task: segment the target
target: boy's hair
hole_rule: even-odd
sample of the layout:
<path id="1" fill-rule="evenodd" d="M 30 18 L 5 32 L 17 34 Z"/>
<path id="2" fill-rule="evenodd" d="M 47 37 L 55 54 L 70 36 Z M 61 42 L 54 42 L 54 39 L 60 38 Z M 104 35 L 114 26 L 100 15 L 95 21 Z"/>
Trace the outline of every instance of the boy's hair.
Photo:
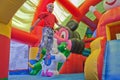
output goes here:
<path id="1" fill-rule="evenodd" d="M 53 6 L 55 5 L 53 3 L 49 3 L 47 6 L 47 8 L 52 5 Z"/>

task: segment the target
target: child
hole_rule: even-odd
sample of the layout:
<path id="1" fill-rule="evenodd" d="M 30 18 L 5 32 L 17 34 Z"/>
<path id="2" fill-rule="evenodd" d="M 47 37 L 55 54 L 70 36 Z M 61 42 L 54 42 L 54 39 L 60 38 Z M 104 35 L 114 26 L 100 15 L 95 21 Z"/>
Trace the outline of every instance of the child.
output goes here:
<path id="1" fill-rule="evenodd" d="M 44 19 L 44 27 L 42 31 L 42 38 L 41 43 L 39 47 L 40 47 L 39 50 L 37 57 L 37 60 L 39 60 L 40 54 L 42 48 L 46 48 L 48 53 L 52 48 L 53 42 L 53 36 L 54 32 L 53 28 L 55 23 L 60 27 L 62 27 L 62 26 L 58 24 L 58 20 L 56 18 L 54 14 L 52 14 L 54 7 L 53 3 L 49 3 L 47 6 L 47 12 L 42 12 L 38 17 L 38 18 L 31 28 L 32 31 L 36 25 L 40 22 L 40 20 Z"/>

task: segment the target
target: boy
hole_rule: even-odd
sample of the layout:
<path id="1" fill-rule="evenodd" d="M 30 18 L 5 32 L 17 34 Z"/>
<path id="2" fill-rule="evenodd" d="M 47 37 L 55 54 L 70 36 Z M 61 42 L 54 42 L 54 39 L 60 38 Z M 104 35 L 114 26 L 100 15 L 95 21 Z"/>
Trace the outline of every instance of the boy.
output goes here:
<path id="1" fill-rule="evenodd" d="M 49 3 L 47 6 L 47 12 L 42 12 L 38 17 L 38 18 L 31 28 L 32 31 L 36 25 L 43 19 L 44 19 L 44 27 L 42 31 L 42 38 L 41 43 L 39 47 L 40 47 L 39 50 L 37 57 L 37 59 L 38 61 L 40 56 L 41 50 L 42 48 L 46 48 L 48 54 L 50 51 L 51 50 L 52 50 L 53 45 L 52 47 L 53 43 L 53 36 L 54 32 L 53 28 L 55 23 L 60 27 L 62 27 L 62 26 L 58 24 L 58 20 L 56 18 L 54 14 L 52 14 L 54 7 L 53 3 Z"/>

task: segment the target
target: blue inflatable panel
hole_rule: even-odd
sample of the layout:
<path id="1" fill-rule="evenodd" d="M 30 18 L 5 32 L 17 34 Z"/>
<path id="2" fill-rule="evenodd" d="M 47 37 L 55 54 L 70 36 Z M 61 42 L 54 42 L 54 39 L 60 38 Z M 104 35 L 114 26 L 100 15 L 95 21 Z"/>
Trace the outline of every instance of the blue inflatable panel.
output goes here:
<path id="1" fill-rule="evenodd" d="M 12 71 L 9 71 L 9 75 L 28 75 L 29 74 L 29 70 L 16 70 Z"/>
<path id="2" fill-rule="evenodd" d="M 101 80 L 120 80 L 120 40 L 111 40 L 113 41 L 108 41 L 107 43 L 104 59 L 104 63 L 103 74 L 102 78 L 104 78 Z"/>
<path id="3" fill-rule="evenodd" d="M 10 75 L 8 79 L 9 80 L 85 80 L 84 75 L 85 74 L 81 73 L 79 74 L 61 74 L 57 76 L 49 77 L 43 77 L 39 75 L 40 76 L 26 75 L 18 75 L 20 76 L 16 75 Z"/>

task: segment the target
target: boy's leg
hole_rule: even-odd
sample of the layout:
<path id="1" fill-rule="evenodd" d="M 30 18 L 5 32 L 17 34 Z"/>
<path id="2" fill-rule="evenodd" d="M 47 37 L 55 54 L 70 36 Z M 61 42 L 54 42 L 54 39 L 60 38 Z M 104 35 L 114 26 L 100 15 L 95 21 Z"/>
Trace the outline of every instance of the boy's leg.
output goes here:
<path id="1" fill-rule="evenodd" d="M 43 28 L 42 33 L 42 39 L 40 43 L 38 53 L 36 57 L 36 60 L 39 60 L 40 59 L 40 55 L 43 48 L 46 48 L 47 40 L 48 36 L 47 38 L 47 29 L 45 28 Z"/>
<path id="2" fill-rule="evenodd" d="M 47 50 L 50 50 L 48 51 L 52 50 L 53 46 L 53 30 L 52 29 L 48 29 L 48 36 L 47 47 L 46 45 Z"/>
<path id="3" fill-rule="evenodd" d="M 45 27 L 46 28 L 43 28 L 42 34 L 43 32 L 42 36 L 42 40 L 41 43 L 39 47 L 40 48 L 37 56 L 37 60 L 41 59 L 40 58 L 40 56 L 42 48 L 46 48 L 48 51 L 52 50 L 53 44 L 53 30 L 49 28 Z"/>
<path id="4" fill-rule="evenodd" d="M 47 48 L 46 47 L 48 43 L 47 39 L 48 41 L 48 37 L 45 35 L 43 35 L 42 40 L 39 47 L 38 53 L 36 57 L 37 62 L 40 58 L 41 53 L 43 48 Z"/>

